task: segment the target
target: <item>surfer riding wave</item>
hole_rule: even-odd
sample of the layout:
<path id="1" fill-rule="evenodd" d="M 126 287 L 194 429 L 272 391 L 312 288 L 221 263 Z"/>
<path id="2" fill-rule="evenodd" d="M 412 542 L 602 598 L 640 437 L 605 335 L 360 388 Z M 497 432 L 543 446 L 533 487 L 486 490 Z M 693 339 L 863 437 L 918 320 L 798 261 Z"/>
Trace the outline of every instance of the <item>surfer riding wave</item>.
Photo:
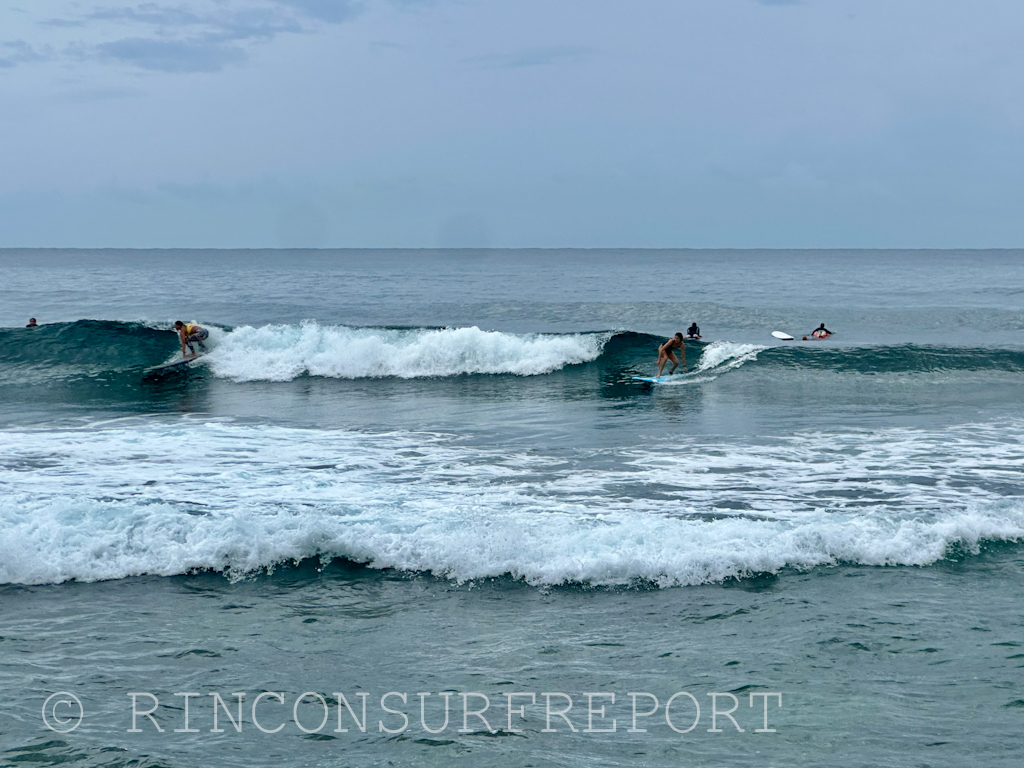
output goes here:
<path id="1" fill-rule="evenodd" d="M 676 358 L 674 351 L 678 350 L 682 359 L 682 363 L 684 368 L 684 372 L 688 372 L 686 361 L 686 356 L 684 340 L 682 333 L 676 333 L 675 336 L 663 344 L 659 346 L 658 363 L 658 370 L 657 377 L 661 377 L 664 368 L 666 363 L 671 360 L 673 364 L 668 375 L 672 375 L 680 363 L 680 360 Z"/>

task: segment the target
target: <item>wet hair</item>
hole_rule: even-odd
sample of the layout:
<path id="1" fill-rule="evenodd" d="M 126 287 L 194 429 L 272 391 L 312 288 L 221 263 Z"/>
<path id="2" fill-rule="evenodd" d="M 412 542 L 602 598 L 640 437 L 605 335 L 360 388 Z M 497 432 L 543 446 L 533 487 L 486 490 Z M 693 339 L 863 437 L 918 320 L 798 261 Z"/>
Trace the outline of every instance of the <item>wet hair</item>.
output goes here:
<path id="1" fill-rule="evenodd" d="M 183 322 L 179 320 L 175 321 L 174 326 L 176 329 L 184 326 Z"/>
<path id="2" fill-rule="evenodd" d="M 675 335 L 676 338 L 683 338 L 683 334 L 681 332 L 677 332 Z"/>

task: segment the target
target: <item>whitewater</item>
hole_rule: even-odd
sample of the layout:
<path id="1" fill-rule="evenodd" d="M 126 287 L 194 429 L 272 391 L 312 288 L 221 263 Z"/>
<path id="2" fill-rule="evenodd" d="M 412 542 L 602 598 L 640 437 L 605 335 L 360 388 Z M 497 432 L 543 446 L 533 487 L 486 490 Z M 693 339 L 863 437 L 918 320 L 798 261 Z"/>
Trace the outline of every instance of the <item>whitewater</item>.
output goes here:
<path id="1" fill-rule="evenodd" d="M 429 330 L 366 329 L 322 326 L 314 322 L 304 322 L 295 327 L 286 325 L 236 328 L 214 341 L 215 352 L 208 361 L 217 375 L 240 381 L 261 380 L 286 381 L 302 375 L 348 378 L 393 376 L 403 378 L 481 374 L 539 375 L 595 359 L 611 334 L 519 335 L 483 330 L 476 327 Z"/>
<path id="2" fill-rule="evenodd" d="M 614 468 L 580 469 L 595 459 L 584 451 L 561 457 L 463 447 L 454 435 L 306 430 L 186 420 L 167 424 L 106 425 L 58 432 L 4 432 L 0 484 L 7 490 L 0 506 L 0 583 L 37 584 L 216 571 L 238 578 L 304 559 L 339 557 L 381 568 L 424 571 L 461 581 L 506 575 L 535 584 L 625 585 L 646 581 L 663 586 L 686 585 L 822 565 L 928 565 L 946 556 L 952 546 L 976 552 L 981 542 L 1024 538 L 1024 502 L 1003 489 L 1024 459 L 1024 447 L 1004 443 L 1005 429 L 1022 430 L 1021 423 L 927 432 L 901 430 L 840 434 L 804 434 L 766 444 L 665 440 L 626 452 Z M 936 459 L 936 448 L 953 444 L 968 458 L 955 464 Z M 627 485 L 659 489 L 655 495 L 624 499 L 619 489 Z"/>

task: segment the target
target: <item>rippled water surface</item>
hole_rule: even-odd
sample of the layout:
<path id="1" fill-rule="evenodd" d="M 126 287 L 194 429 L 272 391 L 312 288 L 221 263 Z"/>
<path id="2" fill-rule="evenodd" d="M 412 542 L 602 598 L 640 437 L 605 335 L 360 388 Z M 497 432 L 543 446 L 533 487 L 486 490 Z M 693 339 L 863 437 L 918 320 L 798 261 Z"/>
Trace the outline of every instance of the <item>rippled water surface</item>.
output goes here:
<path id="1" fill-rule="evenodd" d="M 1024 268 L 1020 252 L 544 251 L 366 252 L 0 251 L 0 431 L 0 679 L 10 695 L 0 709 L 0 764 L 83 765 L 823 765 L 1017 765 L 1024 698 L 1022 411 Z M 658 344 L 695 320 L 704 338 L 686 346 L 687 375 L 654 387 L 631 378 L 655 373 Z M 178 353 L 171 322 L 178 318 L 210 328 L 209 355 L 169 373 L 146 372 Z M 48 729 L 41 708 L 58 691 L 77 696 L 85 718 L 68 734 Z M 49 705 L 51 726 L 79 711 L 63 693 Z M 825 342 L 799 340 L 822 321 L 836 334 Z"/>

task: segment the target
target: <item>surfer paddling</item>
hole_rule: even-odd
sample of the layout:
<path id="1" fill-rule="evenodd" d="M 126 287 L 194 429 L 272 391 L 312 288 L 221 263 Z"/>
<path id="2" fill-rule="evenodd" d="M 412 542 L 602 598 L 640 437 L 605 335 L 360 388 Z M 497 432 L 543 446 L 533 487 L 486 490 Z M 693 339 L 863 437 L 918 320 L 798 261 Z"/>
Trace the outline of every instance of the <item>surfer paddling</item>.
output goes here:
<path id="1" fill-rule="evenodd" d="M 697 340 L 701 339 L 700 331 L 699 327 L 696 322 L 693 322 L 686 332 L 686 340 Z"/>
<path id="2" fill-rule="evenodd" d="M 832 332 L 826 328 L 824 323 L 821 323 L 818 328 L 811 332 L 810 337 L 812 339 L 824 339 L 832 335 Z M 804 336 L 802 340 L 808 340 L 808 336 Z"/>
<path id="3" fill-rule="evenodd" d="M 672 375 L 681 361 L 675 357 L 675 350 L 679 350 L 680 355 L 684 369 L 684 372 L 688 372 L 686 361 L 684 338 L 682 333 L 676 333 L 675 336 L 663 344 L 659 346 L 658 365 L 658 372 L 657 377 L 661 377 L 664 366 L 670 359 L 673 364 L 669 374 Z"/>
<path id="4" fill-rule="evenodd" d="M 207 339 L 209 335 L 208 331 L 197 324 L 186 324 L 179 320 L 174 323 L 174 328 L 178 333 L 181 341 L 182 357 L 195 356 L 196 353 L 192 345 L 193 341 L 197 344 L 202 352 L 206 353 L 206 348 L 202 341 Z M 190 354 L 186 356 L 186 346 Z"/>

